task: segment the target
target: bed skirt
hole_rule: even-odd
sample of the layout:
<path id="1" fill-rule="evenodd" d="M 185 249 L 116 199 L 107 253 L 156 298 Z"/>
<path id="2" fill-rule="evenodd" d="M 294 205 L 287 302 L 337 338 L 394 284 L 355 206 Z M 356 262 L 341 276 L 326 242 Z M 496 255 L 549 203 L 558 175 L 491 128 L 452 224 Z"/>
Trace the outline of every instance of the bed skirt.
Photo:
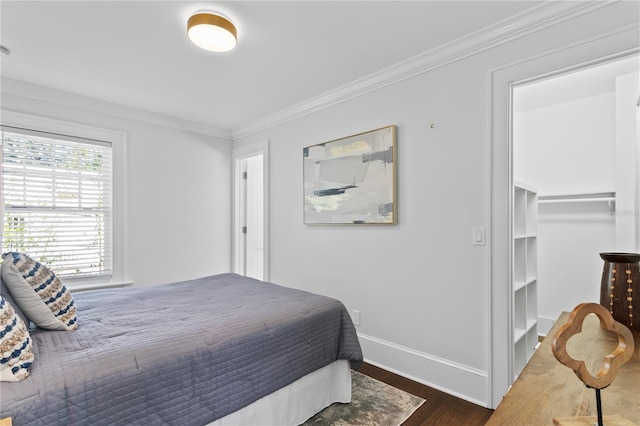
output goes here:
<path id="1" fill-rule="evenodd" d="M 271 394 L 264 397 L 248 406 L 211 423 L 207 426 L 270 425 L 300 425 L 318 412 L 335 402 L 347 403 L 351 401 L 351 375 L 349 361 L 345 360 L 337 360 L 331 364 L 307 375 L 287 386 Z"/>

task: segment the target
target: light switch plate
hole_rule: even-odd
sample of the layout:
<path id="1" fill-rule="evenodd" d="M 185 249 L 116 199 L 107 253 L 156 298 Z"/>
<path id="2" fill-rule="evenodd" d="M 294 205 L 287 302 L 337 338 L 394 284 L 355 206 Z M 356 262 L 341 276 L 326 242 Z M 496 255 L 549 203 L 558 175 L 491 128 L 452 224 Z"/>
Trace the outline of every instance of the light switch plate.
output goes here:
<path id="1" fill-rule="evenodd" d="M 486 245 L 486 228 L 482 227 L 474 227 L 473 230 L 473 245 L 482 246 Z"/>

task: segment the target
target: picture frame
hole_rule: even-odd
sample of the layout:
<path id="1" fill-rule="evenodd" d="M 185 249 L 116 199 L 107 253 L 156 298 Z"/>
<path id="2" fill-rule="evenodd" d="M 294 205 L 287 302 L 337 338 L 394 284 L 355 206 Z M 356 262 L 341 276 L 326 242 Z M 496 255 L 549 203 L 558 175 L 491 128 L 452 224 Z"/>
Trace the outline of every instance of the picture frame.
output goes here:
<path id="1" fill-rule="evenodd" d="M 303 148 L 304 202 L 304 223 L 310 225 L 395 225 L 397 220 L 396 159 L 396 125 L 384 127 Z"/>

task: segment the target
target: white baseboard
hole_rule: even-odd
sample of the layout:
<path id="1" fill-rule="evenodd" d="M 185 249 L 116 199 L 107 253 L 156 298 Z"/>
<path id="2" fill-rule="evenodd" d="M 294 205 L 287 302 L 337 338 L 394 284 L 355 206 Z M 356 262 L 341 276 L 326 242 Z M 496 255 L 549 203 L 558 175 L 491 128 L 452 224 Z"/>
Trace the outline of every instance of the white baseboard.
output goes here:
<path id="1" fill-rule="evenodd" d="M 407 378 L 484 407 L 488 407 L 488 376 L 487 372 L 418 351 L 364 334 L 358 333 L 364 356 L 366 362 Z"/>
<path id="2" fill-rule="evenodd" d="M 549 316 L 539 315 L 537 321 L 538 319 L 538 335 L 542 336 L 546 336 L 554 324 L 557 319 L 557 318 Z"/>

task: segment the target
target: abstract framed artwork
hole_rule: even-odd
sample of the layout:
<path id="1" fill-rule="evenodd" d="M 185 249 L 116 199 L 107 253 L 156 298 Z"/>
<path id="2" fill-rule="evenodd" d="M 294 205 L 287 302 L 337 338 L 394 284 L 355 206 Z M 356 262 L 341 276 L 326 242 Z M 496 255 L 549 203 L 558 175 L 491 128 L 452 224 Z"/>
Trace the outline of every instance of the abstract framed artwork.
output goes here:
<path id="1" fill-rule="evenodd" d="M 397 213 L 396 186 L 396 125 L 386 127 L 311 146 L 303 148 L 304 200 L 304 223 L 312 225 L 357 224 L 388 225 L 396 224 Z"/>

